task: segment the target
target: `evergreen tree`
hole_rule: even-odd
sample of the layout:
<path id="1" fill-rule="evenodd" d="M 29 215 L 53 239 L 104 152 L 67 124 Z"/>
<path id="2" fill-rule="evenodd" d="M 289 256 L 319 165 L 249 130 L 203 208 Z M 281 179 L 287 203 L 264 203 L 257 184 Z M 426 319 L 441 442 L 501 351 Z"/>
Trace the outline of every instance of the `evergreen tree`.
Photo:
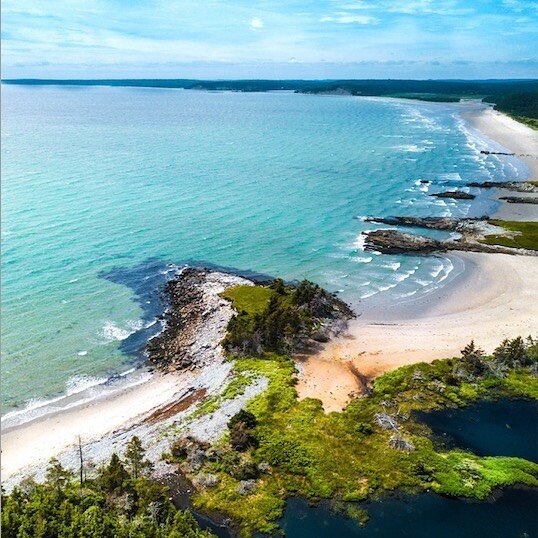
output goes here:
<path id="1" fill-rule="evenodd" d="M 126 464 L 134 479 L 138 479 L 143 472 L 152 468 L 151 462 L 144 458 L 145 456 L 145 451 L 140 440 L 137 436 L 133 436 L 128 445 L 124 456 L 125 458 Z"/>

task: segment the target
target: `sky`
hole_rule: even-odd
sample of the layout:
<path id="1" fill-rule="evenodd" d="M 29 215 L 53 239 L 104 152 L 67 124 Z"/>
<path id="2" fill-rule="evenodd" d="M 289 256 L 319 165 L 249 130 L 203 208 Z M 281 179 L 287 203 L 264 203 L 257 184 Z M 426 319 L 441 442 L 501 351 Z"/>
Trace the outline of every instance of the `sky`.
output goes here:
<path id="1" fill-rule="evenodd" d="M 193 78 L 212 79 L 235 78 L 419 78 L 538 78 L 538 1 L 512 0 L 204 0 L 2 0 L 2 78 Z"/>

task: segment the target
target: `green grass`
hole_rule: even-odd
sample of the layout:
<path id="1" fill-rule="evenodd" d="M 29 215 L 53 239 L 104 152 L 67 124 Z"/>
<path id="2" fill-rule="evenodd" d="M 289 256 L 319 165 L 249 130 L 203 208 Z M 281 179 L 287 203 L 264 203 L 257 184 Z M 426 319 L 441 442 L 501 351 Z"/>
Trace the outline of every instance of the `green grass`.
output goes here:
<path id="1" fill-rule="evenodd" d="M 513 233 L 513 236 L 497 235 L 487 235 L 483 241 L 485 244 L 499 245 L 516 248 L 523 248 L 533 250 L 538 250 L 538 222 L 523 222 L 513 221 L 491 220 L 490 223 L 503 228 Z"/>
<path id="2" fill-rule="evenodd" d="M 244 311 L 250 314 L 260 314 L 264 311 L 268 304 L 273 291 L 269 287 L 241 285 L 226 290 L 220 295 L 223 297 L 230 300 L 234 308 L 239 312 Z"/>
<path id="3" fill-rule="evenodd" d="M 275 522 L 283 513 L 286 498 L 297 494 L 314 502 L 326 498 L 355 501 L 396 490 L 416 491 L 431 490 L 444 494 L 484 499 L 496 488 L 518 483 L 538 487 L 538 465 L 519 458 L 481 457 L 460 450 L 437 452 L 428 436 L 429 431 L 424 425 L 414 421 L 411 414 L 413 410 L 463 405 L 485 396 L 517 395 L 538 396 L 538 381 L 523 369 L 513 372 L 506 378 L 451 385 L 447 382 L 457 359 L 450 359 L 400 368 L 377 379 L 371 397 L 353 400 L 344 411 L 324 414 L 320 400 L 308 399 L 298 402 L 294 379 L 294 363 L 288 358 L 277 355 L 267 355 L 262 358 L 235 359 L 234 364 L 238 377 L 263 376 L 269 380 L 268 389 L 248 402 L 246 409 L 255 415 L 258 422 L 255 433 L 259 446 L 242 455 L 243 460 L 270 464 L 270 470 L 259 478 L 255 492 L 244 497 L 237 492 L 239 481 L 226 472 L 215 462 L 207 462 L 202 472 L 216 473 L 220 481 L 217 486 L 197 493 L 193 500 L 195 507 L 209 512 L 216 510 L 226 514 L 239 524 L 242 536 L 250 536 L 256 532 L 270 533 L 276 530 Z M 393 402 L 387 412 L 407 415 L 408 419 L 399 419 L 401 434 L 415 445 L 416 450 L 408 453 L 392 449 L 388 443 L 392 432 L 381 429 L 374 421 L 374 413 L 384 411 L 382 402 Z M 222 448 L 228 446 L 224 437 Z"/>

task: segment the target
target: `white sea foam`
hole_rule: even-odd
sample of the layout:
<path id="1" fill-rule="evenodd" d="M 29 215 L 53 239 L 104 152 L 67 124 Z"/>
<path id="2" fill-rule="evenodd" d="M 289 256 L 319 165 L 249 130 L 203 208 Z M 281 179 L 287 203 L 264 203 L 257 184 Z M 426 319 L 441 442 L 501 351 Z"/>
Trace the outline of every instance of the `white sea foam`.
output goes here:
<path id="1" fill-rule="evenodd" d="M 88 352 L 89 351 L 84 350 L 79 352 L 76 354 L 79 356 L 86 356 Z"/>
<path id="2" fill-rule="evenodd" d="M 141 329 L 143 325 L 140 320 L 132 321 L 128 322 L 128 328 L 123 328 L 119 327 L 112 322 L 107 320 L 104 325 L 102 331 L 102 336 L 108 341 L 122 341 L 128 338 L 132 334 Z"/>
<path id="3" fill-rule="evenodd" d="M 364 231 L 359 236 L 358 235 L 352 245 L 353 248 L 363 251 L 365 247 L 366 236 Z"/>
<path id="4" fill-rule="evenodd" d="M 78 375 L 71 378 L 66 382 L 64 394 L 48 399 L 30 399 L 24 407 L 5 414 L 1 419 L 2 427 L 6 428 L 22 424 L 49 414 L 69 409 L 81 405 L 119 390 L 144 383 L 152 377 L 150 372 L 141 370 L 138 374 L 136 368 L 132 368 L 113 377 L 95 377 L 87 375 Z"/>
<path id="5" fill-rule="evenodd" d="M 356 256 L 354 257 L 350 257 L 350 260 L 357 263 L 369 263 L 371 262 L 373 258 L 371 256 L 365 257 L 360 256 Z"/>
<path id="6" fill-rule="evenodd" d="M 402 145 L 394 146 L 390 149 L 395 149 L 400 151 L 412 153 L 420 153 L 424 152 L 429 151 L 430 148 L 422 146 L 422 147 L 415 144 L 404 144 Z"/>

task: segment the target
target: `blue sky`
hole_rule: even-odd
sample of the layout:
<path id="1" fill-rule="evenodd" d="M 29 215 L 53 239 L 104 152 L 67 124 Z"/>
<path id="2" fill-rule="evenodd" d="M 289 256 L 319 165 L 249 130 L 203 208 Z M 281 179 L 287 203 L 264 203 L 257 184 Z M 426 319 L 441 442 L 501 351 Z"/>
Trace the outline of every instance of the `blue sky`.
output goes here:
<path id="1" fill-rule="evenodd" d="M 196 0 L 2 0 L 2 77 L 96 78 L 103 77 L 208 78 L 494 78 L 538 77 L 538 1 L 512 0 L 307 0 L 272 1 Z"/>

